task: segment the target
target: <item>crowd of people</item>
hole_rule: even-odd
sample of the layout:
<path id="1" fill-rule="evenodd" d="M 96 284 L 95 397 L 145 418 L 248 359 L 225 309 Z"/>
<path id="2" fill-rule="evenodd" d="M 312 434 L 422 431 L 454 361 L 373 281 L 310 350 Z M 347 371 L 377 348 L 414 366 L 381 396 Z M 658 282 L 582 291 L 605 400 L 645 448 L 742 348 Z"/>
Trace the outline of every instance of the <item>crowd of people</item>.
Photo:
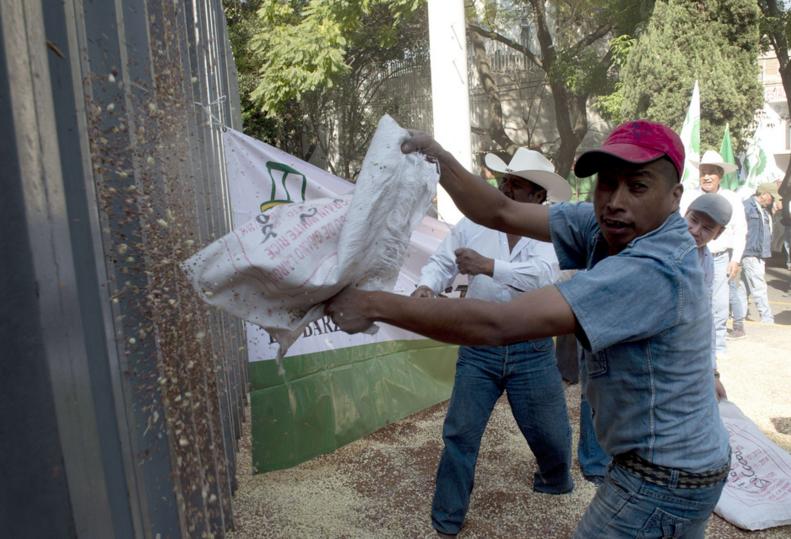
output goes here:
<path id="1" fill-rule="evenodd" d="M 719 186 L 722 176 L 732 168 L 715 152 L 705 152 L 699 164 L 700 188 L 685 193 L 681 183 L 685 160 L 683 144 L 676 133 L 662 124 L 640 120 L 619 125 L 599 148 L 582 154 L 573 167 L 577 177 L 596 176 L 592 203 L 569 203 L 571 189 L 542 154 L 520 147 L 507 164 L 491 153 L 485 163 L 499 180 L 498 189 L 468 171 L 429 135 L 415 134 L 401 146 L 405 153 L 419 151 L 440 165 L 440 182 L 466 217 L 459 222 L 424 268 L 412 297 L 347 288 L 327 305 L 326 311 L 345 332 L 360 332 L 379 320 L 446 342 L 460 344 L 455 381 L 443 429 L 444 446 L 436 476 L 431 522 L 439 536 L 455 536 L 462 529 L 471 494 L 480 441 L 495 402 L 505 390 L 513 415 L 537 461 L 533 490 L 556 495 L 571 491 L 571 436 L 561 378 L 554 359 L 553 337 L 572 334 L 576 337 L 582 393 L 578 454 L 584 477 L 598 485 L 596 494 L 578 525 L 575 537 L 701 537 L 724 485 L 731 461 L 728 437 L 719 416 L 717 400 L 726 395 L 715 368 L 717 357 L 725 353 L 729 312 L 733 316 L 732 338 L 743 336 L 747 293 L 752 296 L 763 322 L 772 323 L 764 276 L 764 260 L 771 255 L 771 218 L 767 211 L 779 201 L 776 185 L 763 185 L 746 201 Z M 471 277 L 465 299 L 436 298 L 459 273 Z"/>
<path id="2" fill-rule="evenodd" d="M 774 319 L 768 300 L 765 276 L 765 260 L 771 257 L 772 222 L 771 209 L 780 202 L 777 183 L 766 183 L 759 185 L 754 195 L 743 201 L 737 192 L 721 188 L 721 182 L 724 175 L 736 171 L 737 166 L 725 162 L 717 152 L 710 150 L 705 152 L 699 164 L 700 176 L 700 187 L 685 192 L 681 202 L 681 212 L 685 212 L 692 202 L 705 193 L 714 193 L 726 199 L 731 207 L 731 217 L 721 234 L 711 240 L 709 247 L 713 257 L 714 272 L 712 294 L 712 302 L 715 331 L 715 354 L 720 357 L 726 353 L 726 338 L 740 339 L 746 336 L 744 321 L 748 313 L 747 294 L 752 297 L 762 322 L 772 324 Z M 732 328 L 728 329 L 726 325 L 729 317 L 733 319 Z"/>

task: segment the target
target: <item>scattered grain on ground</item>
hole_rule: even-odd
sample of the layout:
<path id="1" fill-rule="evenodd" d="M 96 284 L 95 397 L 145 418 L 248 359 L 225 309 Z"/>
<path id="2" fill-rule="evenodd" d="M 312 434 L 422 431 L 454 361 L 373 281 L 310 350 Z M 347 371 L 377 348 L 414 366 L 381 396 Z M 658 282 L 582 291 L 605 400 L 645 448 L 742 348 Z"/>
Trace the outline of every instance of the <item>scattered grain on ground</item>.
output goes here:
<path id="1" fill-rule="evenodd" d="M 249 431 L 242 440 L 239 456 L 239 485 L 234 504 L 236 531 L 229 534 L 230 539 L 265 538 L 412 538 L 435 537 L 430 521 L 430 508 L 434 484 L 434 475 L 442 445 L 440 434 L 447 404 L 440 404 L 393 424 L 333 452 L 287 470 L 252 475 Z M 575 490 L 568 495 L 552 496 L 531 491 L 535 462 L 512 417 L 506 399 L 501 399 L 496 406 L 481 445 L 474 489 L 468 516 L 460 538 L 539 537 L 569 537 L 596 489 L 574 469 Z M 750 324 L 747 329 L 752 338 L 729 343 L 729 355 L 720 362 L 720 371 L 729 396 L 776 443 L 791 453 L 791 400 L 787 386 L 791 376 L 791 329 Z M 791 526 L 756 532 L 744 532 L 713 515 L 706 537 L 714 539 L 751 538 L 749 539 L 791 538 Z M 575 443 L 578 436 L 579 384 L 565 388 Z"/>

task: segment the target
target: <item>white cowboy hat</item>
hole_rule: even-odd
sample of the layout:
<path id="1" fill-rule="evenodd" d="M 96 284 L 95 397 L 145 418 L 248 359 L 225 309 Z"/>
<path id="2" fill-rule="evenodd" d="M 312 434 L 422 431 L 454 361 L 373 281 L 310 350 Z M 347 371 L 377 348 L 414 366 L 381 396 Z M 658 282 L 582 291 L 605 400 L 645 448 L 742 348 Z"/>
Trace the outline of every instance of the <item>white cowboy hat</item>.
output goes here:
<path id="1" fill-rule="evenodd" d="M 506 164 L 498 155 L 487 153 L 484 159 L 486 167 L 495 172 L 508 174 L 520 177 L 539 185 L 547 190 L 547 198 L 552 201 L 566 201 L 570 199 L 572 192 L 571 187 L 566 180 L 554 172 L 554 165 L 539 152 L 520 147 L 516 151 L 510 162 Z"/>
<path id="2" fill-rule="evenodd" d="M 707 150 L 703 155 L 698 164 L 695 164 L 699 167 L 701 165 L 712 165 L 720 167 L 723 171 L 726 174 L 737 171 L 738 167 L 734 164 L 725 162 L 721 155 L 717 152 L 713 150 Z M 691 160 L 691 162 L 695 162 Z"/>

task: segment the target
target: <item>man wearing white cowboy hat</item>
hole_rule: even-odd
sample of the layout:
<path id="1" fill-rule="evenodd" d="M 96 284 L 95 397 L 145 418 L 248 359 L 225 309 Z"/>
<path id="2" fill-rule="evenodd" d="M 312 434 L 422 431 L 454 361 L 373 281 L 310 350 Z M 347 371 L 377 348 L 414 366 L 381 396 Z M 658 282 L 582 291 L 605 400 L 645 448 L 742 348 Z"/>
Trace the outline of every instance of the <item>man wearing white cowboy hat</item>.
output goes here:
<path id="1" fill-rule="evenodd" d="M 550 494 L 559 494 L 571 491 L 574 485 L 571 475 L 571 434 L 561 377 L 556 365 L 552 338 L 547 337 L 503 346 L 462 346 L 459 350 L 454 386 L 443 428 L 444 449 L 437 469 L 434 500 L 432 506 L 432 524 L 440 535 L 456 535 L 461 528 L 469 505 L 480 441 L 494 405 L 505 389 L 515 419 L 535 457 L 538 470 L 534 475 L 533 490 Z M 552 244 L 489 229 L 464 218 L 457 224 L 422 270 L 417 289 L 412 295 L 418 297 L 433 297 L 444 290 L 459 273 L 470 276 L 467 298 L 506 303 L 524 291 L 551 285 L 559 275 L 559 265 Z M 564 201 L 571 197 L 571 188 L 542 154 L 525 148 L 519 148 L 509 163 L 490 153 L 485 156 L 485 166 L 498 175 L 499 189 L 508 197 L 519 202 L 542 204 L 547 200 Z"/>
<path id="2" fill-rule="evenodd" d="M 725 162 L 718 152 L 709 149 L 703 155 L 699 165 L 700 187 L 684 193 L 680 206 L 681 215 L 685 215 L 688 207 L 695 199 L 704 193 L 717 193 L 727 199 L 732 208 L 732 215 L 723 233 L 708 244 L 714 260 L 714 280 L 712 294 L 712 313 L 715 330 L 715 355 L 720 356 L 726 352 L 726 323 L 728 319 L 730 300 L 738 301 L 735 287 L 746 240 L 747 227 L 744 209 L 741 198 L 736 192 L 721 188 L 720 183 L 724 174 L 737 171 L 737 166 Z M 743 328 L 733 328 L 741 329 L 741 333 L 735 332 L 735 336 L 744 336 Z M 738 304 L 733 309 L 740 310 Z"/>
<path id="3" fill-rule="evenodd" d="M 497 155 L 490 153 L 486 154 L 484 160 L 486 167 L 496 173 L 502 174 L 504 179 L 510 176 L 528 180 L 546 190 L 547 199 L 554 202 L 566 201 L 571 198 L 572 190 L 567 181 L 555 173 L 555 169 L 551 162 L 539 152 L 522 147 L 516 150 L 511 161 L 507 164 Z"/>

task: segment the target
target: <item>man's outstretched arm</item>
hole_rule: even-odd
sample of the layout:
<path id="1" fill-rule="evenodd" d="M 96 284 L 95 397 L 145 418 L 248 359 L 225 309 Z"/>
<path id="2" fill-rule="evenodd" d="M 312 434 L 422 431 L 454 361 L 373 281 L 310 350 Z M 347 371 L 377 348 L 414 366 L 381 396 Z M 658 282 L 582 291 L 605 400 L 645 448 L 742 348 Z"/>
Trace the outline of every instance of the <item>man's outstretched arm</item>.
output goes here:
<path id="1" fill-rule="evenodd" d="M 446 151 L 431 137 L 425 134 L 415 134 L 402 144 L 402 152 L 407 153 L 419 151 L 436 160 L 440 166 L 440 182 L 462 213 L 475 222 L 484 226 L 512 234 L 531 237 L 541 241 L 550 241 L 549 220 L 548 207 L 541 205 L 515 202 L 504 195 L 481 178 L 467 171 L 450 153 Z"/>
<path id="2" fill-rule="evenodd" d="M 366 329 L 374 322 L 384 322 L 443 342 L 472 345 L 502 345 L 532 339 L 576 332 L 576 318 L 568 304 L 555 286 L 548 286 L 543 288 L 526 292 L 508 303 L 498 303 L 469 299 L 425 299 L 408 297 L 384 292 L 367 292 L 352 288 L 348 288 L 329 301 L 325 311 L 341 329 L 349 333 L 356 333 Z"/>

